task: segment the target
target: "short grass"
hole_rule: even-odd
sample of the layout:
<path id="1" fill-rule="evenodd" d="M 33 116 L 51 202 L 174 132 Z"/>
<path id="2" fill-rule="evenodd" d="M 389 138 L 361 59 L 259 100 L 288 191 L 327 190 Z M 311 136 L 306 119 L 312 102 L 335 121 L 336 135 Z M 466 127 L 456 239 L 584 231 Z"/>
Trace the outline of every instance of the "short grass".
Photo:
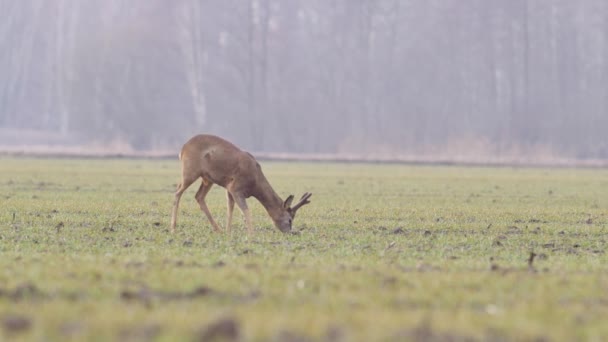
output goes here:
<path id="1" fill-rule="evenodd" d="M 241 214 L 237 210 L 232 236 L 213 233 L 193 197 L 199 184 L 193 185 L 182 198 L 177 233 L 168 232 L 173 195 L 180 173 L 178 161 L 34 159 L 4 157 L 0 164 L 0 339 L 23 340 L 147 340 L 170 341 L 237 337 L 241 340 L 309 341 L 456 340 L 608 340 L 608 170 L 435 167 L 422 166 L 262 162 L 266 175 L 281 196 L 313 192 L 312 203 L 300 210 L 294 224 L 300 234 L 284 235 L 275 229 L 260 204 L 250 199 L 256 233 L 249 239 L 245 233 Z M 216 186 L 208 196 L 209 207 L 221 224 L 225 219 L 225 192 Z M 530 253 L 537 255 L 529 265 Z"/>

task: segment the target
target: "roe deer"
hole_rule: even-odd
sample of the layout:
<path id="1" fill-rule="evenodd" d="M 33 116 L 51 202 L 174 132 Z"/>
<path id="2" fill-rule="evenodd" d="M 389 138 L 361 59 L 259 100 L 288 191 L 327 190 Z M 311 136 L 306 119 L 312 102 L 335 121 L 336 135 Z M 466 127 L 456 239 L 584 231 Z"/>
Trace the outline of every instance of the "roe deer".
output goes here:
<path id="1" fill-rule="evenodd" d="M 246 202 L 246 198 L 253 196 L 263 205 L 277 228 L 283 232 L 290 232 L 293 220 L 298 209 L 304 205 L 310 203 L 311 193 L 305 193 L 297 204 L 291 207 L 294 196 L 290 195 L 284 202 L 275 192 L 264 175 L 260 166 L 252 155 L 240 149 L 231 143 L 219 137 L 211 135 L 196 135 L 186 142 L 179 155 L 182 166 L 182 180 L 176 191 L 172 212 L 171 233 L 175 231 L 176 222 L 180 198 L 184 191 L 199 178 L 203 179 L 202 183 L 195 197 L 201 209 L 206 215 L 215 231 L 221 230 L 213 218 L 205 202 L 205 198 L 214 183 L 227 189 L 227 217 L 226 230 L 230 233 L 234 204 L 236 203 L 243 213 L 249 235 L 253 233 L 251 215 Z"/>

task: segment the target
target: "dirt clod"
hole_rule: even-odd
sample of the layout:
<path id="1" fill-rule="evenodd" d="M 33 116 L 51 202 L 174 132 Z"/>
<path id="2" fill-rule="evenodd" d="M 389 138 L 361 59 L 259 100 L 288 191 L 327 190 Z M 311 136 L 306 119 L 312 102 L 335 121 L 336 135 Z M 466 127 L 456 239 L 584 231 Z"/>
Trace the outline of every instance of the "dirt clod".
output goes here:
<path id="1" fill-rule="evenodd" d="M 220 261 L 217 262 L 212 265 L 212 267 L 216 268 L 220 268 L 226 266 L 226 263 L 225 262 L 220 260 Z"/>
<path id="2" fill-rule="evenodd" d="M 233 318 L 224 318 L 210 324 L 206 327 L 202 329 L 195 340 L 202 342 L 213 341 L 238 341 L 240 338 L 240 327 L 238 322 Z"/>
<path id="3" fill-rule="evenodd" d="M 470 336 L 461 335 L 453 333 L 447 332 L 442 332 L 437 330 L 427 321 L 423 321 L 417 326 L 412 329 L 399 331 L 395 336 L 394 340 L 421 341 L 476 341 L 476 339 Z"/>
<path id="4" fill-rule="evenodd" d="M 9 333 L 17 333 L 26 331 L 30 329 L 32 325 L 31 319 L 27 317 L 19 315 L 10 315 L 3 318 L 2 323 L 4 330 Z"/>
<path id="5" fill-rule="evenodd" d="M 186 296 L 191 298 L 200 297 L 206 296 L 212 294 L 214 291 L 210 288 L 205 286 L 202 286 L 198 287 L 189 293 L 186 294 Z"/>

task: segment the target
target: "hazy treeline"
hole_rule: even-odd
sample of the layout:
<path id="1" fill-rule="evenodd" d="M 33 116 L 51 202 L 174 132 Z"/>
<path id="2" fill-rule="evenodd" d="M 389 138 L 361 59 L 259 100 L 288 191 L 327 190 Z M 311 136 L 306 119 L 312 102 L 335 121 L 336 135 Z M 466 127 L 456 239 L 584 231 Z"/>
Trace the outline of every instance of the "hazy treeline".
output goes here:
<path id="1" fill-rule="evenodd" d="M 0 0 L 0 128 L 46 131 L 74 143 L 121 140 L 141 149 L 178 145 L 196 131 L 221 134 L 254 151 L 326 152 L 387 151 L 408 153 L 447 149 L 453 144 L 484 146 L 499 154 L 511 149 L 543 148 L 578 157 L 608 157 L 608 0 L 243 0 Z"/>

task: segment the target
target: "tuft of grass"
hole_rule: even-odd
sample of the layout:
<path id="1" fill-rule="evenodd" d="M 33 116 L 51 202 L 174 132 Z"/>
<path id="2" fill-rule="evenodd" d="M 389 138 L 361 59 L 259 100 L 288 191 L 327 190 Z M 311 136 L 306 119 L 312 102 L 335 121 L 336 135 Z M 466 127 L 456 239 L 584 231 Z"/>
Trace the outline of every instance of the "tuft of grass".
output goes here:
<path id="1" fill-rule="evenodd" d="M 300 234 L 290 236 L 276 231 L 261 205 L 250 198 L 256 235 L 247 238 L 240 213 L 236 211 L 232 236 L 214 233 L 194 199 L 196 184 L 182 197 L 176 234 L 168 232 L 173 195 L 180 174 L 178 161 L 152 160 L 98 160 L 2 158 L 0 162 L 0 331 L 4 339 L 41 340 L 98 340 L 137 339 L 166 341 L 208 338 L 244 339 L 385 340 L 422 339 L 607 340 L 608 290 L 607 241 L 608 171 L 603 169 L 481 168 L 354 164 L 264 162 L 262 168 L 280 196 L 313 192 L 312 203 L 300 210 L 294 225 Z M 210 210 L 221 224 L 225 221 L 225 194 L 218 186 L 207 196 Z"/>

